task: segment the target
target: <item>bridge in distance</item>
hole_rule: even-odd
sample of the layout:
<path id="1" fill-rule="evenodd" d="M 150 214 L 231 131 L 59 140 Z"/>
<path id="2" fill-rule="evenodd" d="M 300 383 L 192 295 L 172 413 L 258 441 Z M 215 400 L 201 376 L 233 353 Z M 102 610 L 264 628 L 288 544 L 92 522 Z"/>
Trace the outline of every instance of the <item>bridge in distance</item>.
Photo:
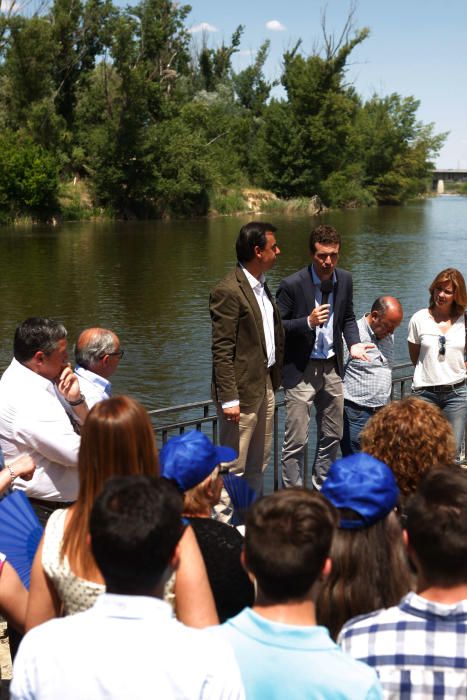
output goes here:
<path id="1" fill-rule="evenodd" d="M 445 190 L 445 182 L 467 182 L 467 170 L 459 169 L 445 169 L 443 170 L 434 170 L 432 173 L 432 189 L 437 191 L 438 194 L 443 194 Z"/>

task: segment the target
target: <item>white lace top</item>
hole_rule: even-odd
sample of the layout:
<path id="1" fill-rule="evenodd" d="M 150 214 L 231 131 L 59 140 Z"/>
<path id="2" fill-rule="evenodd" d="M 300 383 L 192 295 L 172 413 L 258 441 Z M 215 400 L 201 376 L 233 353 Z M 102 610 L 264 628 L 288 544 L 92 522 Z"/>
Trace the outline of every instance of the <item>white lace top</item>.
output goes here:
<path id="1" fill-rule="evenodd" d="M 53 512 L 48 521 L 45 530 L 42 557 L 42 565 L 47 575 L 52 581 L 64 608 L 64 614 L 69 615 L 86 610 L 92 606 L 99 595 L 105 591 L 105 586 L 79 577 L 72 572 L 67 557 L 60 559 L 60 555 L 67 509 L 61 509 Z"/>

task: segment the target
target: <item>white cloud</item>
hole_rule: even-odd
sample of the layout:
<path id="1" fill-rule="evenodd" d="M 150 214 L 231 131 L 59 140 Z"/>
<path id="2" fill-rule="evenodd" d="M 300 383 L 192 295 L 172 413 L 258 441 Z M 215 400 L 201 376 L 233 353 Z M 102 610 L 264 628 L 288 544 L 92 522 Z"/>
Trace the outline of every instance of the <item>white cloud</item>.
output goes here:
<path id="1" fill-rule="evenodd" d="M 277 20 L 271 20 L 266 22 L 266 28 L 272 31 L 286 31 L 286 27 L 280 22 Z"/>
<path id="2" fill-rule="evenodd" d="M 206 22 L 202 22 L 198 24 L 189 29 L 188 28 L 188 32 L 192 33 L 209 32 L 207 33 L 217 32 L 218 30 L 216 27 Z"/>
<path id="3" fill-rule="evenodd" d="M 251 49 L 242 49 L 244 50 L 239 50 L 237 53 L 238 56 L 247 56 L 247 57 L 255 55 L 255 50 Z"/>

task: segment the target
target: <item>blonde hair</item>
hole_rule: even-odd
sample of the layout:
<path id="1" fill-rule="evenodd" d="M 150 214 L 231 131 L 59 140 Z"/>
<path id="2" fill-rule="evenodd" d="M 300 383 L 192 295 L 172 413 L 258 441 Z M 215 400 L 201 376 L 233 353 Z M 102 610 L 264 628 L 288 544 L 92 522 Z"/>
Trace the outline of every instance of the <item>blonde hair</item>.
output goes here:
<path id="1" fill-rule="evenodd" d="M 216 467 L 212 473 L 198 485 L 189 490 L 184 493 L 184 514 L 190 516 L 194 516 L 205 513 L 211 509 L 214 504 L 208 494 L 206 488 L 209 483 L 210 482 L 213 487 L 219 477 L 219 467 Z"/>
<path id="2" fill-rule="evenodd" d="M 456 454 L 456 445 L 451 425 L 437 406 L 418 398 L 410 396 L 398 401 L 393 401 L 376 413 L 367 423 L 360 436 L 362 450 L 385 463 L 391 468 L 396 478 L 401 494 L 407 496 L 415 491 L 423 474 L 431 467 L 444 467 L 454 463 Z"/>

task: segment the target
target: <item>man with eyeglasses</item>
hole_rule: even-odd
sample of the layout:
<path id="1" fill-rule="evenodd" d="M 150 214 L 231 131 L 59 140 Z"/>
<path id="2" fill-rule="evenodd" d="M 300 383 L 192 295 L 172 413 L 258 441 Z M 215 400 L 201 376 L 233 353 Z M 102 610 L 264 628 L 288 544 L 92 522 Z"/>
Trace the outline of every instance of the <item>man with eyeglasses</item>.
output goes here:
<path id="1" fill-rule="evenodd" d="M 94 327 L 82 331 L 76 343 L 74 351 L 76 364 L 75 373 L 78 377 L 81 391 L 90 410 L 98 402 L 110 398 L 112 390 L 110 379 L 117 369 L 124 352 L 121 348 L 119 338 L 114 332 L 107 329 Z"/>
<path id="2" fill-rule="evenodd" d="M 374 302 L 370 311 L 360 318 L 357 323 L 361 340 L 374 345 L 366 351 L 370 361 L 354 360 L 344 348 L 344 415 L 343 438 L 341 442 L 341 450 L 344 457 L 360 451 L 360 434 L 369 419 L 390 400 L 392 385 L 392 371 L 394 356 L 394 332 L 403 320 L 403 310 L 399 301 L 391 296 L 380 296 Z"/>

